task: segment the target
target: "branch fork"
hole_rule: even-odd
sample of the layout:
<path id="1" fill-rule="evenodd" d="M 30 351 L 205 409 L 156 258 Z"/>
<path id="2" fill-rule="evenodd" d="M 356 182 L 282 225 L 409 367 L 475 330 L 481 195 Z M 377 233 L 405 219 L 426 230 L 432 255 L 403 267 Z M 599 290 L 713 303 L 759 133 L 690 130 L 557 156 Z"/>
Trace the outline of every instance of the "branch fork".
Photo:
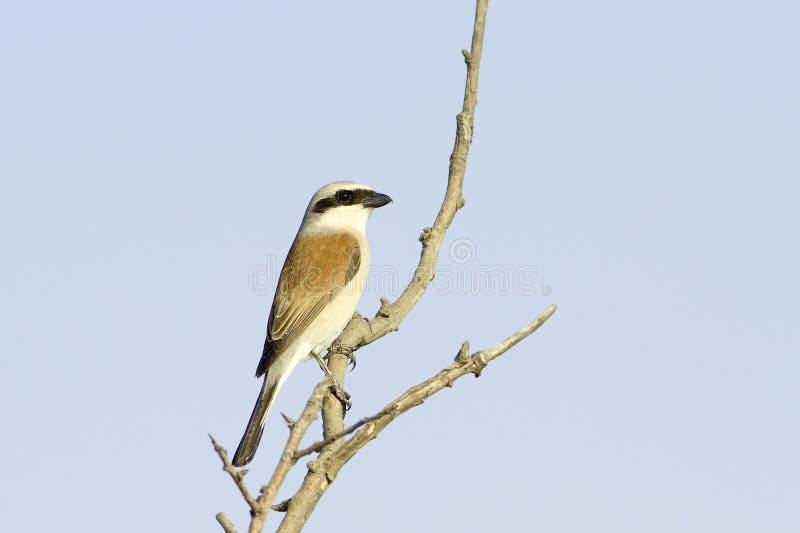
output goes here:
<path id="1" fill-rule="evenodd" d="M 261 533 L 269 510 L 285 513 L 277 532 L 294 533 L 301 530 L 321 497 L 335 479 L 340 469 L 363 447 L 378 436 L 385 427 L 404 412 L 421 404 L 428 398 L 467 374 L 478 376 L 489 363 L 535 331 L 550 318 L 557 308 L 552 304 L 544 313 L 496 346 L 470 354 L 469 341 L 463 342 L 451 364 L 427 380 L 407 390 L 374 415 L 363 418 L 348 427 L 344 427 L 344 411 L 341 404 L 329 390 L 327 375 L 318 383 L 299 418 L 295 421 L 284 415 L 289 435 L 281 457 L 269 482 L 262 487 L 258 499 L 252 496 L 244 483 L 245 469 L 237 471 L 229 462 L 226 451 L 211 437 L 214 448 L 222 463 L 223 469 L 232 479 L 250 508 L 251 516 L 248 533 Z M 450 158 L 446 193 L 433 225 L 424 228 L 418 237 L 423 249 L 411 281 L 394 303 L 381 297 L 379 309 L 371 320 L 355 314 L 327 354 L 328 366 L 332 376 L 343 386 L 348 362 L 352 352 L 396 330 L 424 293 L 434 276 L 438 257 L 445 235 L 457 211 L 465 205 L 462 189 L 469 149 L 473 136 L 479 72 L 488 0 L 477 0 L 471 48 L 462 50 L 467 69 L 462 111 L 456 115 L 456 138 Z M 308 462 L 306 475 L 300 488 L 290 498 L 272 505 L 290 469 L 302 458 L 315 453 L 316 459 Z M 322 412 L 323 438 L 302 449 L 300 443 L 319 412 Z M 215 516 L 225 533 L 236 533 L 234 526 L 222 512 Z"/>

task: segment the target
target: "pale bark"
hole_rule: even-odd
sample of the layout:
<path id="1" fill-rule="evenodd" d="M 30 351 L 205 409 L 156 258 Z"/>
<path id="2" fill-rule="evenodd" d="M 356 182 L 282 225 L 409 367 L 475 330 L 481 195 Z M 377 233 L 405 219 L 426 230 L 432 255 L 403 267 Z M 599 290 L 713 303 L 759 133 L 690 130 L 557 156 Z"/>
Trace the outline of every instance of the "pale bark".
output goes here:
<path id="1" fill-rule="evenodd" d="M 397 417 L 467 374 L 478 376 L 484 367 L 540 327 L 557 309 L 552 304 L 544 313 L 495 347 L 470 354 L 468 342 L 463 343 L 453 362 L 429 379 L 413 387 L 389 403 L 377 413 L 345 428 L 343 404 L 331 393 L 328 378 L 323 379 L 316 387 L 297 422 L 287 420 L 290 430 L 289 438 L 270 482 L 262 487 L 258 499 L 251 496 L 243 480 L 246 470 L 237 470 L 230 465 L 225 451 L 214 440 L 214 445 L 226 471 L 234 481 L 251 510 L 249 533 L 261 532 L 269 509 L 286 513 L 277 532 L 288 533 L 302 530 L 321 497 L 335 479 L 342 467 Z M 480 64 L 488 0 L 477 0 L 471 49 L 462 51 L 467 67 L 467 73 L 462 110 L 457 116 L 455 144 L 451 155 L 445 196 L 432 226 L 424 229 L 419 238 L 422 244 L 422 252 L 412 280 L 394 303 L 382 298 L 380 308 L 374 317 L 368 320 L 356 314 L 327 354 L 328 366 L 338 382 L 344 384 L 348 358 L 342 346 L 349 346 L 356 350 L 396 330 L 424 293 L 433 278 L 440 250 L 446 233 L 456 213 L 464 204 L 462 188 L 470 145 L 472 141 Z M 288 472 L 302 457 L 319 452 L 317 458 L 308 463 L 308 470 L 300 488 L 287 500 L 277 505 L 272 504 Z M 321 409 L 323 422 L 323 438 L 303 449 L 299 448 L 304 434 Z M 234 527 L 223 514 L 219 513 L 216 519 L 227 533 L 235 533 Z"/>

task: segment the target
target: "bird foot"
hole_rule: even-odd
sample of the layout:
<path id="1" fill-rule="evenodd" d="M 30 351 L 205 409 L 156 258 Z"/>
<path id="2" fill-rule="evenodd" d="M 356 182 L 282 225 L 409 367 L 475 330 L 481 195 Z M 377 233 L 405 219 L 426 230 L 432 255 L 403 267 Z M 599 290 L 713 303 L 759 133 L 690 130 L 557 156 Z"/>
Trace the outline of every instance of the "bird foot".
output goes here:
<path id="1" fill-rule="evenodd" d="M 354 347 L 350 345 L 338 343 L 333 345 L 328 349 L 332 353 L 336 353 L 344 355 L 348 358 L 348 361 L 351 366 L 351 371 L 356 369 L 356 358 L 354 354 Z"/>
<path id="2" fill-rule="evenodd" d="M 335 379 L 331 376 L 332 380 L 331 391 L 332 393 L 340 402 L 344 411 L 348 411 L 352 407 L 352 403 L 350 400 L 351 395 L 341 387 Z"/>
<path id="3" fill-rule="evenodd" d="M 350 398 L 350 394 L 345 391 L 338 382 L 338 381 L 332 373 L 325 362 L 318 353 L 312 351 L 311 353 L 318 363 L 320 367 L 326 375 L 331 380 L 331 391 L 334 395 L 342 404 L 343 409 L 346 411 L 350 409 L 352 405 Z"/>

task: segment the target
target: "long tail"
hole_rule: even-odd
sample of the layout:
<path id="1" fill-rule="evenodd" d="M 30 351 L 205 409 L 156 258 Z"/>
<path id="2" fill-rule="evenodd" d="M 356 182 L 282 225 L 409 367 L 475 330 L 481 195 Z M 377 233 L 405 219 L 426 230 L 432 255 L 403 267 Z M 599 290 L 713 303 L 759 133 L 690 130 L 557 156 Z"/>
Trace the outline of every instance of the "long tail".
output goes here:
<path id="1" fill-rule="evenodd" d="M 279 389 L 283 381 L 280 377 L 275 375 L 280 372 L 268 372 L 265 378 L 261 389 L 260 394 L 254 407 L 246 429 L 234 456 L 232 464 L 237 467 L 244 466 L 252 460 L 262 437 L 267 416 Z"/>

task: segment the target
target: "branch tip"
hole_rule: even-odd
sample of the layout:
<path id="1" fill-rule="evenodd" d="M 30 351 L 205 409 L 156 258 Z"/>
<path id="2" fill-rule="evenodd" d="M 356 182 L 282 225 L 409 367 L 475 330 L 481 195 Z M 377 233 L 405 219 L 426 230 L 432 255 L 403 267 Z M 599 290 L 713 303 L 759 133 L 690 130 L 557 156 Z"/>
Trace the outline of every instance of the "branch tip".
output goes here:
<path id="1" fill-rule="evenodd" d="M 216 519 L 226 533 L 237 533 L 235 528 L 233 525 L 222 512 L 215 514 Z"/>
<path id="2" fill-rule="evenodd" d="M 468 154 L 473 132 L 473 118 L 477 100 L 478 78 L 485 24 L 487 0 L 477 0 L 470 50 L 461 51 L 467 66 L 466 83 L 462 111 L 458 116 L 455 142 L 451 156 L 445 196 L 438 214 L 431 226 L 423 229 L 419 237 L 422 248 L 418 265 L 402 294 L 390 306 L 384 306 L 367 324 L 366 328 L 359 322 L 351 322 L 338 340 L 357 349 L 371 343 L 396 329 L 422 296 L 435 274 L 436 265 L 445 235 L 457 211 L 464 203 L 462 188 Z M 278 531 L 285 533 L 295 533 L 300 531 L 322 495 L 330 485 L 341 467 L 361 448 L 380 433 L 384 427 L 400 414 L 417 405 L 452 381 L 475 370 L 474 363 L 470 362 L 463 365 L 451 365 L 429 380 L 414 387 L 391 403 L 348 439 L 339 437 L 345 431 L 343 414 L 337 403 L 327 401 L 322 404 L 323 434 L 330 439 L 338 439 L 332 442 L 326 439 L 300 451 L 296 446 L 285 451 L 286 464 L 306 452 L 321 447 L 319 458 L 307 464 L 308 471 L 302 485 L 296 494 L 301 495 L 289 507 Z M 336 368 L 330 369 L 342 385 L 346 369 L 341 358 L 335 358 Z M 487 362 L 510 347 L 507 343 L 484 352 Z M 270 483 L 270 495 L 274 495 L 285 474 L 282 469 L 277 484 Z M 264 513 L 269 509 L 273 499 L 265 497 L 260 502 L 265 506 Z M 302 416 L 297 425 L 303 426 L 305 420 Z"/>

